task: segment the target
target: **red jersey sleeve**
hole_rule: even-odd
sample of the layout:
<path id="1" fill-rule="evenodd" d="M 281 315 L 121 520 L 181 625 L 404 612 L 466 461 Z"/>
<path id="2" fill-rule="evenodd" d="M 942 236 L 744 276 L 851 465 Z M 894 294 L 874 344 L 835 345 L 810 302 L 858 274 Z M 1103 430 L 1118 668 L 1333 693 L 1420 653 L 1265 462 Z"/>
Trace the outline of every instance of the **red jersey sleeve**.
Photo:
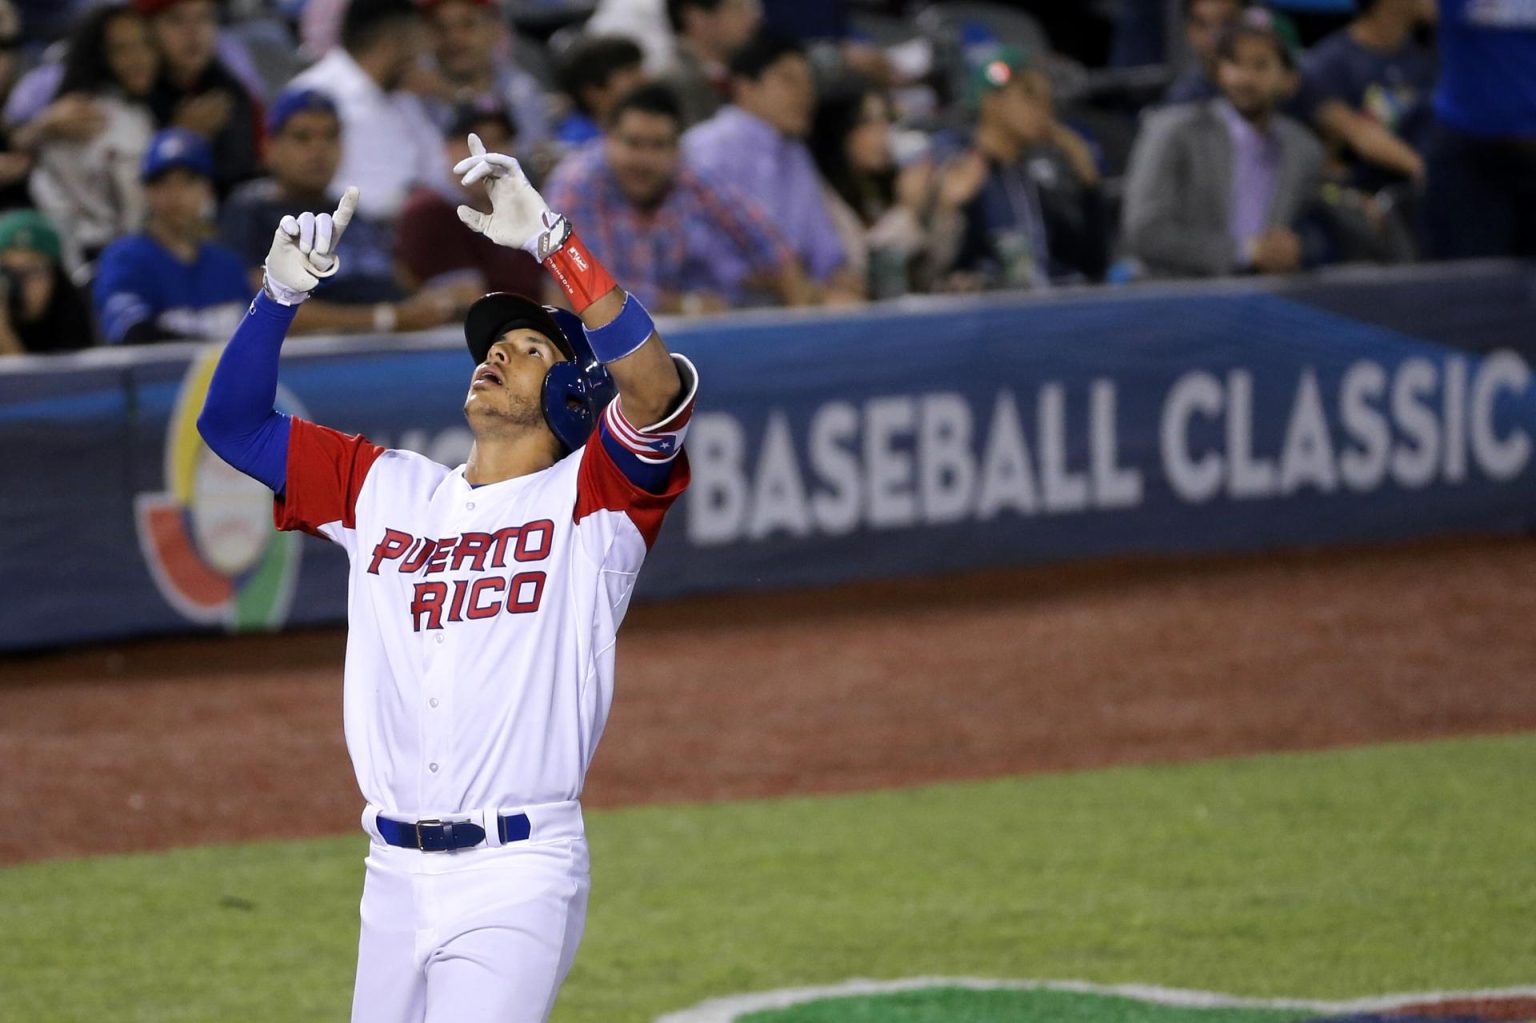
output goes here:
<path id="1" fill-rule="evenodd" d="M 359 436 L 349 435 L 296 417 L 291 420 L 285 488 L 274 499 L 274 521 L 279 530 L 299 529 L 319 535 L 320 526 L 338 522 L 345 528 L 355 528 L 357 497 L 372 465 L 386 450 Z"/>
<path id="2" fill-rule="evenodd" d="M 626 513 L 643 537 L 648 548 L 653 544 L 666 512 L 686 488 L 691 477 L 683 442 L 691 419 L 697 387 L 697 375 L 690 361 L 675 355 L 684 385 L 684 397 L 674 412 L 664 420 L 651 426 L 635 427 L 624 417 L 619 399 L 610 403 L 599 417 L 598 426 L 583 449 L 577 485 L 576 522 L 601 509 Z"/>

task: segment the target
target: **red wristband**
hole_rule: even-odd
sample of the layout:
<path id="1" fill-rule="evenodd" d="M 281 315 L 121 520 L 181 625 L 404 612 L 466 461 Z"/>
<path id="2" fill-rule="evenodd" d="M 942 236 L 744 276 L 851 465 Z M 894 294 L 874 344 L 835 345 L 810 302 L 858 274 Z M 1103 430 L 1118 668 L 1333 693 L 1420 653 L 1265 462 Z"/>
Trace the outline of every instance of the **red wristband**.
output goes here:
<path id="1" fill-rule="evenodd" d="M 571 233 L 561 247 L 544 260 L 543 265 L 552 275 L 571 302 L 573 311 L 579 314 L 617 286 L 605 268 L 590 254 L 577 235 Z"/>

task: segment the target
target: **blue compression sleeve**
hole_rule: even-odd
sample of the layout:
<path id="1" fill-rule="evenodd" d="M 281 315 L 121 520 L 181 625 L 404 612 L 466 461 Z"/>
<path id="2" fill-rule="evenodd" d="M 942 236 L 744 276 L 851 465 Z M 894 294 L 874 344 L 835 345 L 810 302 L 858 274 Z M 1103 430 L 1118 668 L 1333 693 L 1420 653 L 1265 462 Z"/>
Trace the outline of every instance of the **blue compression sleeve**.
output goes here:
<path id="1" fill-rule="evenodd" d="M 285 488 L 290 419 L 274 410 L 281 345 L 298 309 L 274 301 L 263 292 L 259 293 L 227 344 L 214 373 L 203 409 L 197 421 L 198 429 L 210 449 L 235 468 L 260 481 L 279 494 Z"/>

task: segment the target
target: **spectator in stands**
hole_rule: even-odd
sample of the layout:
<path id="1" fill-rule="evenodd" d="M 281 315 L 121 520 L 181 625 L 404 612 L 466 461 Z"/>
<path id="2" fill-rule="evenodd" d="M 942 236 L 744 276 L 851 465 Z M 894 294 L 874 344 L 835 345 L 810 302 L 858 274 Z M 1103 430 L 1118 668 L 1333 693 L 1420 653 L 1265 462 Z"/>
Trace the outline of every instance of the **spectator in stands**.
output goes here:
<path id="1" fill-rule="evenodd" d="M 55 100 L 41 115 L 18 130 L 18 137 L 30 139 L 38 154 L 30 189 L 37 205 L 65 238 L 65 263 L 74 271 L 90 263 L 108 243 L 141 227 L 144 203 L 139 178 L 140 164 L 154 132 L 154 121 L 146 101 L 157 80 L 158 60 L 144 17 L 131 7 L 106 6 L 87 13 L 70 39 Z"/>
<path id="2" fill-rule="evenodd" d="M 34 210 L 15 210 L 0 217 L 0 355 L 58 352 L 83 348 L 95 344 L 88 305 L 63 269 L 60 237 L 44 216 Z"/>
<path id="3" fill-rule="evenodd" d="M 622 36 L 637 42 L 644 55 L 643 69 L 651 76 L 660 75 L 673 65 L 676 58 L 676 38 L 667 17 L 667 0 L 599 0 L 583 31 L 591 35 Z"/>
<path id="4" fill-rule="evenodd" d="M 588 147 L 569 157 L 556 170 L 545 191 L 552 205 L 586 227 L 584 238 L 593 251 L 653 312 L 691 313 L 721 310 L 768 292 L 783 304 L 798 305 L 814 297 L 797 259 L 758 205 L 725 183 L 707 183 L 680 164 L 679 141 L 683 129 L 678 99 L 662 84 L 648 84 L 633 91 L 617 103 L 601 145 Z"/>
<path id="5" fill-rule="evenodd" d="M 1417 28 L 1434 17 L 1433 0 L 1358 0 L 1359 14 L 1349 25 L 1323 39 L 1310 51 L 1304 65 L 1301 93 L 1307 115 L 1326 141 L 1346 150 L 1350 184 L 1370 192 L 1404 181 L 1422 182 L 1425 167 L 1420 151 L 1430 95 L 1438 72 L 1433 54 L 1413 37 Z"/>
<path id="6" fill-rule="evenodd" d="M 525 155 L 550 141 L 552 133 L 546 98 L 538 81 L 512 61 L 512 36 L 492 0 L 426 0 L 425 4 L 433 31 L 434 51 L 444 90 L 428 105 L 438 126 L 445 129 L 454 118 L 458 107 L 468 104 L 493 105 L 505 108 L 518 126 L 518 142 Z"/>
<path id="7" fill-rule="evenodd" d="M 359 212 L 383 221 L 395 219 L 413 186 L 440 181 L 446 176 L 441 164 L 441 137 L 420 98 L 404 89 L 402 84 L 424 52 L 425 20 L 413 0 L 351 0 L 342 23 L 341 43 L 291 83 L 296 88 L 316 90 L 332 98 L 341 116 L 343 154 L 337 180 L 342 185 L 356 185 L 361 189 Z"/>
<path id="8" fill-rule="evenodd" d="M 557 140 L 570 148 L 598 139 L 616 100 L 644 81 L 643 56 L 639 46 L 630 39 L 616 36 L 585 36 L 575 40 L 561 56 L 556 71 L 559 86 L 573 107 L 555 128 Z"/>
<path id="9" fill-rule="evenodd" d="M 942 238 L 958 238 L 958 248 L 941 263 L 951 270 L 944 287 L 1027 288 L 1044 286 L 1054 279 L 1100 279 L 1107 264 L 1107 225 L 1099 171 L 1087 141 L 1055 116 L 1049 80 L 1018 47 L 1002 45 L 978 55 L 969 80 L 969 102 L 976 115 L 975 129 L 959 146 L 952 137 L 939 139 L 939 150 L 945 159 L 939 190 L 941 219 L 958 220 L 958 225 L 938 228 Z"/>
<path id="10" fill-rule="evenodd" d="M 184 128 L 164 129 L 153 138 L 141 167 L 148 215 L 144 231 L 114 241 L 101 254 L 92 293 L 96 317 L 106 344 L 140 343 L 181 338 L 221 338 L 227 336 L 242 317 L 252 293 L 242 260 L 235 252 L 207 240 L 211 232 L 209 213 L 214 204 L 214 156 L 203 137 Z"/>
<path id="11" fill-rule="evenodd" d="M 1189 64 L 1169 86 L 1163 98 L 1165 103 L 1172 104 L 1208 101 L 1220 94 L 1216 81 L 1216 50 L 1218 41 L 1229 26 L 1234 23 L 1246 4 L 1246 0 L 1183 0 L 1184 33 L 1189 55 Z"/>
<path id="12" fill-rule="evenodd" d="M 147 17 L 160 57 L 160 76 L 148 99 L 160 127 L 177 127 L 193 131 L 211 143 L 214 164 L 213 179 L 218 195 L 226 194 L 233 186 L 258 174 L 262 115 L 246 86 L 217 58 L 218 30 L 215 0 L 135 0 L 135 6 Z"/>
<path id="13" fill-rule="evenodd" d="M 1525 0 L 1440 0 L 1438 36 L 1442 70 L 1433 104 L 1437 122 L 1427 154 L 1426 231 L 1431 253 L 1437 257 L 1536 256 L 1536 5 Z"/>
<path id="14" fill-rule="evenodd" d="M 32 166 L 31 154 L 11 139 L 10 124 L 0 126 L 0 210 L 28 204 L 27 178 Z M 0 0 L 0 105 L 7 103 L 21 73 L 20 55 L 23 42 L 21 18 L 11 0 Z"/>
<path id="15" fill-rule="evenodd" d="M 755 34 L 761 21 L 762 10 L 759 0 L 668 0 L 667 14 L 677 38 L 676 58 L 663 79 L 672 89 L 681 103 L 685 129 L 711 117 L 730 99 L 730 74 L 728 63 L 732 54 Z"/>
<path id="16" fill-rule="evenodd" d="M 1123 233 L 1126 247 L 1152 274 L 1168 276 L 1216 276 L 1241 272 L 1289 273 L 1302 267 L 1305 255 L 1300 227 L 1316 197 L 1323 161 L 1321 146 L 1304 126 L 1279 113 L 1278 107 L 1289 90 L 1292 56 L 1288 47 L 1266 19 L 1246 15 L 1224 34 L 1218 45 L 1218 76 L 1223 98 L 1154 112 L 1144 123 L 1130 161 L 1123 210 Z"/>
<path id="17" fill-rule="evenodd" d="M 804 140 L 810 129 L 817 99 L 810 63 L 797 42 L 761 33 L 738 50 L 731 58 L 732 101 L 712 118 L 688 130 L 681 141 L 685 166 L 707 180 L 728 182 L 756 200 L 784 236 L 825 300 L 836 302 L 862 301 L 864 284 L 850 268 L 842 244 L 825 203 L 815 162 Z"/>
<path id="18" fill-rule="evenodd" d="M 427 287 L 452 295 L 465 306 L 488 291 L 507 291 L 536 296 L 542 292 L 546 274 L 532 256 L 522 250 L 500 246 L 461 223 L 455 209 L 462 203 L 489 213 L 490 205 L 483 183 L 466 189 L 444 174 L 442 185 L 417 187 L 408 200 L 397 225 L 395 252 L 398 274 L 408 288 Z M 465 107 L 446 131 L 446 152 L 441 147 L 439 159 L 449 168 L 470 155 L 466 135 L 476 132 L 490 152 L 512 152 L 517 130 L 504 109 Z"/>
<path id="19" fill-rule="evenodd" d="M 338 199 L 331 187 L 342 152 L 340 119 L 333 101 L 316 90 L 291 89 L 277 98 L 269 115 L 266 163 L 270 176 L 241 185 L 225 203 L 220 216 L 221 240 L 239 254 L 250 271 L 252 290 L 260 286 L 261 268 L 279 221 L 285 216 L 334 208 Z M 424 329 L 447 322 L 456 307 L 451 297 L 431 292 L 408 300 L 395 272 L 392 234 L 387 226 L 361 213 L 354 216 L 346 232 L 346 254 L 336 275 L 325 282 L 313 298 L 301 305 L 294 328 L 312 332 L 356 332 Z"/>
<path id="20" fill-rule="evenodd" d="M 824 182 L 824 196 L 842 240 L 851 269 L 865 281 L 868 296 L 885 299 L 912 290 L 928 290 L 936 261 L 955 248 L 955 240 L 935 238 L 936 224 L 952 230 L 957 221 L 952 208 L 936 217 L 937 177 L 926 137 L 916 132 L 893 133 L 891 104 L 882 90 L 857 79 L 823 99 L 818 108 L 809 143 Z"/>

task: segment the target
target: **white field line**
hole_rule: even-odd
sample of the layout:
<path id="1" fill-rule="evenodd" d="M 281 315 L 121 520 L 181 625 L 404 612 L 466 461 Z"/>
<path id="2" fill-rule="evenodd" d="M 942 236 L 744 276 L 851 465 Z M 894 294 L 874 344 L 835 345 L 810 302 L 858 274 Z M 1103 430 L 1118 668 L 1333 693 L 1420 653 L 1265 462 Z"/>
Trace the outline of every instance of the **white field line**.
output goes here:
<path id="1" fill-rule="evenodd" d="M 1334 1002 L 1298 999 L 1255 999 L 1208 992 L 1143 985 L 1101 985 L 1078 981 L 1025 981 L 978 978 L 922 977 L 884 981 L 853 979 L 835 985 L 786 989 L 711 999 L 693 1007 L 658 1017 L 655 1023 L 728 1023 L 747 1013 L 786 1007 L 826 998 L 865 996 L 938 987 L 957 987 L 978 990 L 1054 990 L 1130 998 L 1153 1003 L 1198 1008 L 1252 1008 L 1294 1009 L 1333 1014 L 1364 1013 L 1387 1010 L 1410 1004 L 1517 997 L 1536 997 L 1536 987 L 1526 987 L 1450 992 L 1408 993 Z"/>

